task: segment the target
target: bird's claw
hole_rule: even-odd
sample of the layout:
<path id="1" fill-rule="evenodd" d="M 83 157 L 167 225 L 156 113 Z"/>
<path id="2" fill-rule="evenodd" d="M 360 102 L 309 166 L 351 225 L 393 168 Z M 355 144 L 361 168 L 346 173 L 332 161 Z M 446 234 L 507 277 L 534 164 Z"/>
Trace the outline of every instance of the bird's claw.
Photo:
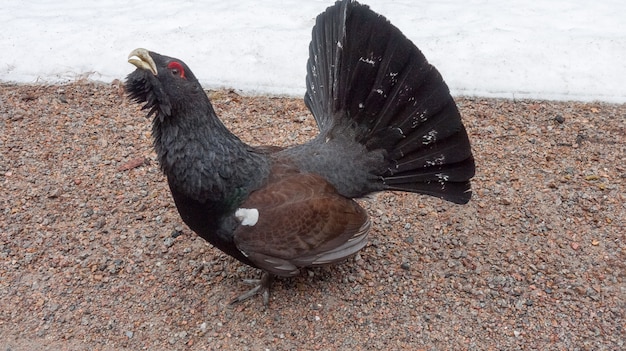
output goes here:
<path id="1" fill-rule="evenodd" d="M 231 300 L 228 304 L 233 305 L 242 302 L 258 294 L 262 295 L 264 306 L 267 308 L 269 304 L 270 290 L 271 284 L 274 276 L 264 271 L 260 279 L 244 279 L 243 282 L 248 285 L 252 285 L 253 288 Z"/>

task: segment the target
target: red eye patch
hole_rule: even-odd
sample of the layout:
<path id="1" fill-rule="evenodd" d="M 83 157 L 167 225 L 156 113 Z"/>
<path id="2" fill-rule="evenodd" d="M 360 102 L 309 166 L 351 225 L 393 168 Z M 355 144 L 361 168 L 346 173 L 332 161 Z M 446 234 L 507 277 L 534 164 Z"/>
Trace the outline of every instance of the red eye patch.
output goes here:
<path id="1" fill-rule="evenodd" d="M 184 68 L 179 62 L 175 61 L 171 62 L 170 62 L 167 67 L 175 74 L 180 76 L 181 78 L 185 78 L 185 72 Z"/>

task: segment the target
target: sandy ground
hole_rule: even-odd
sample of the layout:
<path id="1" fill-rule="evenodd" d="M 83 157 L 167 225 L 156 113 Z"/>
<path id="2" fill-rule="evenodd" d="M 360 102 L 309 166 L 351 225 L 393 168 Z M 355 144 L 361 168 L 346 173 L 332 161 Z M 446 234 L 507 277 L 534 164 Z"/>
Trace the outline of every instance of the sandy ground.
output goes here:
<path id="1" fill-rule="evenodd" d="M 352 349 L 409 350 L 623 350 L 626 338 L 626 105 L 520 101 L 462 98 L 457 100 L 472 140 L 478 171 L 473 183 L 474 199 L 465 207 L 414 194 L 382 193 L 361 201 L 373 218 L 372 242 L 357 256 L 340 265 L 309 270 L 295 278 L 276 281 L 267 311 L 259 297 L 231 308 L 226 302 L 248 288 L 241 279 L 258 276 L 260 272 L 235 262 L 197 237 L 180 221 L 151 147 L 149 122 L 135 104 L 125 99 L 119 84 L 105 85 L 81 82 L 62 86 L 26 86 L 0 85 L 0 232 L 0 345 L 2 350 L 329 350 Z M 233 131 L 251 144 L 292 144 L 312 137 L 317 129 L 300 99 L 240 96 L 232 91 L 211 92 L 218 113 Z"/>

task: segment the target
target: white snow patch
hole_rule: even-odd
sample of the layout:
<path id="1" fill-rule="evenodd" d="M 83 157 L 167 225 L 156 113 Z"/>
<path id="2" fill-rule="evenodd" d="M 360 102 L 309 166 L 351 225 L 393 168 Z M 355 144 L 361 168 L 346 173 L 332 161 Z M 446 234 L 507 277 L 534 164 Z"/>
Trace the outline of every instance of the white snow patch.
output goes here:
<path id="1" fill-rule="evenodd" d="M 115 79 L 122 79 L 135 69 L 126 60 L 132 49 L 140 47 L 184 60 L 206 88 L 230 87 L 250 93 L 302 96 L 306 88 L 305 77 L 311 31 L 317 15 L 333 4 L 335 0 L 241 0 L 236 2 L 191 0 L 175 3 L 164 0 L 116 0 L 89 2 L 79 0 L 51 1 L 3 0 L 0 4 L 0 22 L 3 26 L 0 44 L 0 81 L 24 83 L 60 83 L 83 78 L 110 83 Z M 386 17 L 414 43 L 440 72 L 454 95 L 589 101 L 626 102 L 626 48 L 625 1 L 607 0 L 590 1 L 586 0 L 520 1 L 511 2 L 488 0 L 422 0 L 417 11 L 414 0 L 360 0 L 375 11 Z M 364 57 L 363 61 L 373 65 L 374 59 Z M 346 42 L 338 42 L 338 46 L 347 47 Z"/>

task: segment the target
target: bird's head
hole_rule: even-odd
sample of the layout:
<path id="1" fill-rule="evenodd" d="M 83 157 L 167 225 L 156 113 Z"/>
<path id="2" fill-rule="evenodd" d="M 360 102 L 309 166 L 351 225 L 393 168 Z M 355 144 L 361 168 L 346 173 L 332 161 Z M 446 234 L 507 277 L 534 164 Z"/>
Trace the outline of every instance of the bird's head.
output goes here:
<path id="1" fill-rule="evenodd" d="M 198 106 L 192 106 L 207 98 L 197 79 L 186 64 L 181 60 L 165 56 L 140 48 L 134 50 L 130 53 L 128 61 L 138 68 L 127 76 L 125 88 L 130 98 L 140 103 L 145 103 L 143 109 L 149 110 L 148 117 L 152 116 L 162 121 L 166 118 L 183 113 L 185 109 L 192 109 Z"/>

